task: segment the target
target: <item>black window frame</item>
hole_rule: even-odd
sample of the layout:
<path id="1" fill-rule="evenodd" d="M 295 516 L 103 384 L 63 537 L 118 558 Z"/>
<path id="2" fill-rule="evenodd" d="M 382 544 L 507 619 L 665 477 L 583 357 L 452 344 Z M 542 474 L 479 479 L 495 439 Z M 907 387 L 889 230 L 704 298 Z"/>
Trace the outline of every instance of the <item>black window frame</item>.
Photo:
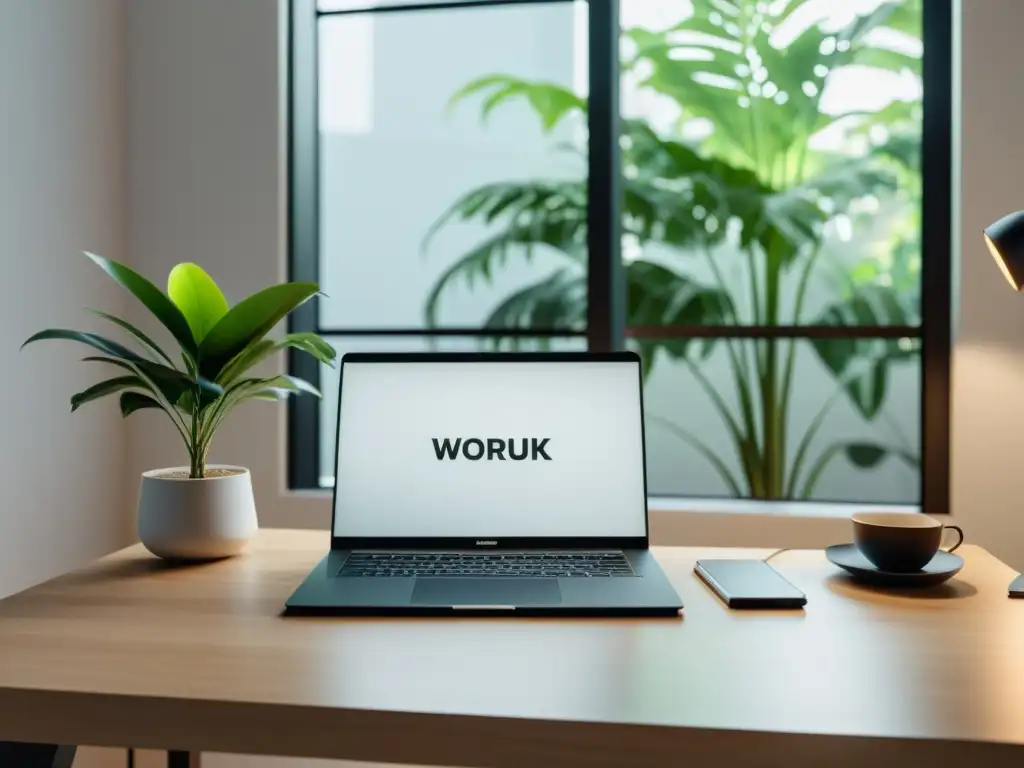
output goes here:
<path id="1" fill-rule="evenodd" d="M 626 327 L 625 295 L 620 254 L 619 41 L 619 0 L 587 0 L 589 7 L 588 303 L 586 331 L 536 328 L 489 332 L 479 328 L 328 328 L 320 325 L 318 299 L 306 303 L 289 318 L 289 329 L 335 336 L 378 336 L 514 338 L 585 337 L 590 351 L 605 352 L 623 349 L 627 336 L 647 338 L 690 337 L 776 340 L 790 338 L 920 338 L 921 445 L 920 504 L 923 513 L 949 514 L 952 311 L 952 154 L 953 0 L 928 0 L 923 4 L 922 249 L 920 326 L 718 326 Z M 290 280 L 319 282 L 319 171 L 317 101 L 317 30 L 320 17 L 367 13 L 405 13 L 529 4 L 539 0 L 464 0 L 364 6 L 353 10 L 319 11 L 316 0 L 291 0 L 289 16 L 288 135 L 288 251 Z M 320 489 L 320 401 L 309 397 L 291 398 L 288 416 L 288 484 L 292 490 Z M 291 349 L 288 362 L 290 372 L 319 386 L 320 366 L 312 357 Z M 577 0 L 542 0 L 545 4 L 572 3 Z"/>

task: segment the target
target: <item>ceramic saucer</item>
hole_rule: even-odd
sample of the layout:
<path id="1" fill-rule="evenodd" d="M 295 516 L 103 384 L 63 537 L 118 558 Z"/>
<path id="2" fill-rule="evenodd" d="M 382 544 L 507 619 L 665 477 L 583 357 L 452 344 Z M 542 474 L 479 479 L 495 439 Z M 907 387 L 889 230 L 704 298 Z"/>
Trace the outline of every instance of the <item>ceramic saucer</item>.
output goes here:
<path id="1" fill-rule="evenodd" d="M 825 553 L 828 560 L 862 582 L 879 586 L 908 588 L 927 587 L 943 583 L 959 572 L 964 564 L 963 559 L 955 554 L 942 551 L 937 552 L 934 558 L 919 571 L 904 573 L 887 572 L 877 569 L 852 543 L 826 547 Z"/>

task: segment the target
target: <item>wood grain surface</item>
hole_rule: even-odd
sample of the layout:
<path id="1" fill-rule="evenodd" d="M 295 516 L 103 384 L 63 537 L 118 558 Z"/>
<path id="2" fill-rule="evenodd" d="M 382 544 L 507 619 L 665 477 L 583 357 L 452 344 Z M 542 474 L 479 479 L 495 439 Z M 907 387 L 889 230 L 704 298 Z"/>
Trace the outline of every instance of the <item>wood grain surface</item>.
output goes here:
<path id="1" fill-rule="evenodd" d="M 1013 571 L 980 548 L 962 547 L 967 566 L 954 581 L 928 592 L 886 593 L 852 584 L 816 551 L 783 552 L 772 563 L 809 596 L 803 611 L 741 613 L 728 611 L 691 572 L 697 557 L 738 557 L 765 554 L 757 551 L 661 548 L 654 551 L 683 598 L 684 614 L 677 619 L 348 619 L 280 617 L 284 601 L 329 546 L 326 532 L 263 530 L 247 555 L 213 564 L 172 568 L 135 546 L 0 603 L 0 739 L 444 765 L 678 765 L 685 759 L 715 759 L 723 765 L 774 764 L 886 765 L 889 759 L 936 765 L 1024 760 L 1024 602 L 1005 597 Z"/>

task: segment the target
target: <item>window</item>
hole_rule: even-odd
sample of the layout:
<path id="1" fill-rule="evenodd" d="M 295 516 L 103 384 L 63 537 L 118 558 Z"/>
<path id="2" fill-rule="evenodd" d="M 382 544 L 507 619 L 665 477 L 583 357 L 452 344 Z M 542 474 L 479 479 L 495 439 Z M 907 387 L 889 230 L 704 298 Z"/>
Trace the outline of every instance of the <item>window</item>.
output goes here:
<path id="1" fill-rule="evenodd" d="M 916 504 L 931 512 L 947 511 L 951 273 L 950 234 L 952 0 L 480 0 L 446 1 L 294 0 L 292 24 L 291 157 L 291 253 L 293 278 L 319 281 L 326 296 L 294 316 L 294 329 L 323 332 L 341 351 L 635 348 L 644 359 L 649 489 L 653 495 Z M 297 400 L 290 414 L 290 479 L 294 488 L 325 487 L 332 483 L 337 378 L 296 356 L 296 372 L 321 383 L 324 401 Z"/>

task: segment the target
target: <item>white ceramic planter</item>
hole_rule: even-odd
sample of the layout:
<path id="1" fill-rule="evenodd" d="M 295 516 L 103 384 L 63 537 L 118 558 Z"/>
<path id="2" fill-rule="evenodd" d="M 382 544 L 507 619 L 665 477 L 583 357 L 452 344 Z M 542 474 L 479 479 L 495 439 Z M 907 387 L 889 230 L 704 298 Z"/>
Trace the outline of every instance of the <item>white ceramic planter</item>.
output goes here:
<path id="1" fill-rule="evenodd" d="M 246 468 L 223 465 L 211 466 L 207 469 L 227 469 L 240 470 L 235 474 L 198 479 L 161 476 L 176 472 L 188 472 L 187 466 L 143 472 L 138 507 L 138 532 L 140 540 L 149 551 L 158 557 L 170 559 L 201 560 L 229 557 L 241 553 L 257 531 L 258 525 L 250 474 Z"/>

